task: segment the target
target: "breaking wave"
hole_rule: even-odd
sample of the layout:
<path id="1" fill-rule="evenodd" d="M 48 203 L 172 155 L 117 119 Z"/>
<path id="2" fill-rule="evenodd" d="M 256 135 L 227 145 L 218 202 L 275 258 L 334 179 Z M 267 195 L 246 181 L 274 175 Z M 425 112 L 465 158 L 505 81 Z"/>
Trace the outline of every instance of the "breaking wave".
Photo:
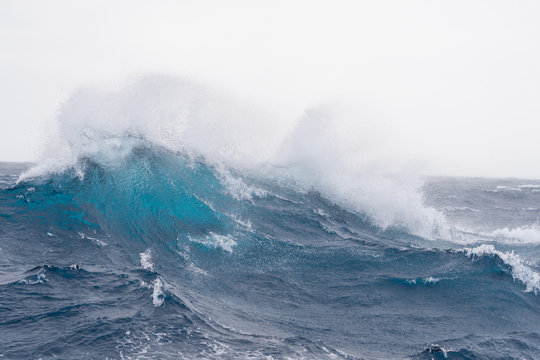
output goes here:
<path id="1" fill-rule="evenodd" d="M 307 111 L 293 129 L 275 124 L 253 110 L 198 86 L 166 77 L 148 77 L 112 91 L 82 90 L 65 103 L 60 113 L 58 134 L 41 162 L 20 176 L 18 182 L 0 191 L 0 232 L 2 309 L 7 309 L 0 323 L 0 356 L 86 358 L 335 358 L 445 358 L 470 356 L 493 358 L 504 348 L 527 359 L 540 345 L 538 294 L 540 287 L 539 264 L 508 247 L 515 244 L 507 239 L 526 237 L 527 229 L 469 233 L 452 226 L 439 210 L 424 204 L 422 181 L 388 163 L 359 136 L 340 115 L 325 109 Z M 533 234 L 522 246 L 536 244 Z"/>

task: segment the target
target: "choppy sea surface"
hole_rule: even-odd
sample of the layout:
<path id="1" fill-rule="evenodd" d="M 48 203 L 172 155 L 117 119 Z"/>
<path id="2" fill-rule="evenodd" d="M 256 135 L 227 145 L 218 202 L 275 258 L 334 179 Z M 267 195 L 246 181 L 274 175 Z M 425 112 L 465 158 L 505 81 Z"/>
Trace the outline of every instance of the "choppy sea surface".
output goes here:
<path id="1" fill-rule="evenodd" d="M 80 157 L 77 167 L 17 180 L 30 164 L 0 163 L 0 359 L 454 359 L 540 359 L 540 180 L 447 178 L 427 178 L 422 188 L 425 205 L 443 214 L 452 227 L 438 236 L 418 236 L 400 226 L 381 227 L 372 221 L 369 212 L 351 211 L 314 190 L 302 190 L 274 179 L 222 168 L 142 142 L 113 164 Z"/>

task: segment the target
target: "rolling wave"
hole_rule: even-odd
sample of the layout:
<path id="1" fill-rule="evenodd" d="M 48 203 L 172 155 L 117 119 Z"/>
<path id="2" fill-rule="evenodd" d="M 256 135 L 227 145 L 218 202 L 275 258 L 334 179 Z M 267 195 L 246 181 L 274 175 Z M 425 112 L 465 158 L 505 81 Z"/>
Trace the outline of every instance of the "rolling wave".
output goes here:
<path id="1" fill-rule="evenodd" d="M 434 180 L 426 184 L 406 173 L 391 173 L 377 153 L 364 146 L 359 154 L 354 146 L 359 134 L 347 134 L 347 127 L 337 125 L 325 109 L 306 112 L 293 129 L 279 128 L 245 107 L 193 84 L 161 77 L 149 77 L 115 91 L 80 90 L 62 107 L 58 132 L 44 160 L 23 172 L 0 166 L 0 296 L 0 358 L 116 358 L 122 359 L 171 358 L 299 358 L 384 359 L 403 358 L 534 358 L 540 349 L 539 267 L 534 255 L 540 253 L 534 225 L 536 211 L 522 210 L 530 222 L 523 225 L 514 208 L 531 209 L 537 200 L 536 185 L 530 182 L 503 185 L 520 191 L 506 191 L 478 180 Z"/>
<path id="2" fill-rule="evenodd" d="M 115 157 L 81 156 L 76 164 L 61 171 L 22 177 L 17 184 L 1 192 L 3 207 L 2 228 L 13 239 L 25 240 L 2 250 L 14 255 L 4 267 L 11 267 L 11 278 L 2 282 L 3 291 L 13 300 L 33 291 L 48 301 L 29 311 L 28 307 L 7 301 L 10 315 L 2 321 L 2 329 L 30 329 L 26 336 L 21 332 L 0 349 L 5 356 L 43 354 L 80 358 L 111 354 L 120 358 L 161 357 L 242 358 L 399 358 L 407 354 L 414 358 L 432 357 L 455 358 L 471 356 L 467 349 L 454 350 L 455 339 L 468 333 L 485 334 L 486 327 L 499 329 L 502 344 L 519 340 L 524 348 L 514 350 L 526 357 L 536 348 L 538 303 L 535 295 L 539 288 L 538 272 L 517 255 L 497 250 L 491 245 L 441 250 L 433 246 L 435 240 L 422 238 L 399 226 L 382 227 L 366 212 L 348 210 L 313 189 L 307 191 L 283 181 L 210 163 L 202 157 L 175 152 L 139 138 L 110 139 L 122 149 Z M 490 357 L 499 347 L 480 339 L 473 349 L 477 357 Z M 29 257 L 38 265 L 28 270 L 23 266 Z M 58 322 L 71 330 L 57 335 Z M 57 343 L 71 342 L 70 347 L 60 350 Z M 492 313 L 513 315 L 487 319 Z M 85 356 L 78 352 L 81 348 L 92 349 Z M 523 333 L 512 333 L 518 325 Z M 38 337 L 36 331 L 46 331 Z"/>

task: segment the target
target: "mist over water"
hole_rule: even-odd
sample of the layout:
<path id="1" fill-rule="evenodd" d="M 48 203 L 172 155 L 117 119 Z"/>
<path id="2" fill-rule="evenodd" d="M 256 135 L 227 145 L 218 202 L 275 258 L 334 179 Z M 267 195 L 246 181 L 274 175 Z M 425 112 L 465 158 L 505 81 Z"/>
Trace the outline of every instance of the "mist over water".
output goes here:
<path id="1" fill-rule="evenodd" d="M 1 74 L 0 96 L 5 100 L 0 110 L 4 130 L 0 135 L 0 158 L 4 161 L 32 161 L 54 123 L 58 106 L 68 98 L 77 87 L 88 83 L 97 84 L 136 74 L 155 72 L 185 76 L 202 82 L 227 94 L 278 113 L 271 118 L 289 131 L 305 110 L 316 109 L 334 102 L 346 102 L 357 114 L 349 116 L 361 121 L 362 132 L 382 134 L 374 141 L 394 156 L 399 153 L 424 163 L 428 175 L 488 176 L 540 178 L 539 169 L 528 164 L 538 163 L 538 82 L 540 74 L 537 65 L 540 53 L 536 47 L 539 5 L 529 0 L 518 6 L 502 1 L 450 2 L 421 0 L 413 4 L 399 1 L 298 1 L 293 4 L 281 0 L 267 3 L 237 0 L 227 5 L 212 1 L 188 2 L 159 1 L 154 6 L 138 1 L 111 3 L 99 0 L 76 6 L 56 0 L 45 3 L 30 1 L 0 4 L 1 52 L 5 54 Z"/>
<path id="2" fill-rule="evenodd" d="M 193 82 L 166 75 L 149 75 L 132 79 L 111 89 L 84 88 L 78 91 L 62 106 L 58 120 L 58 133 L 49 141 L 43 159 L 38 166 L 25 174 L 23 178 L 46 172 L 57 172 L 76 165 L 80 157 L 95 157 L 102 162 L 113 162 L 130 153 L 134 139 L 143 139 L 166 149 L 196 157 L 200 156 L 213 165 L 229 167 L 291 183 L 303 191 L 314 189 L 330 197 L 336 202 L 353 210 L 368 213 L 378 225 L 384 228 L 392 225 L 409 227 L 413 231 L 428 233 L 444 220 L 436 211 L 423 206 L 418 165 L 397 147 L 387 148 L 386 132 L 365 122 L 354 109 L 339 104 L 314 107 L 304 112 L 298 119 L 285 118 L 260 110 L 241 99 L 235 99 Z"/>

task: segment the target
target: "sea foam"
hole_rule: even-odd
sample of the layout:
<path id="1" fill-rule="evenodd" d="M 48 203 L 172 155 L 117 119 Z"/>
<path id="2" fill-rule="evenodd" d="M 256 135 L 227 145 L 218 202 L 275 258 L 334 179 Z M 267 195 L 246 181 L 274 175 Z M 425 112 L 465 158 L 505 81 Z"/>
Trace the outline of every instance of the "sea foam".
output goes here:
<path id="1" fill-rule="evenodd" d="M 536 272 L 518 255 L 513 252 L 503 252 L 495 249 L 494 245 L 488 244 L 483 244 L 476 247 L 470 248 L 464 248 L 463 250 L 467 256 L 472 258 L 482 256 L 495 256 L 501 259 L 506 264 L 511 267 L 511 273 L 514 280 L 518 280 L 526 286 L 525 292 L 534 292 L 535 296 L 540 290 L 540 275 Z"/>
<path id="2" fill-rule="evenodd" d="M 83 88 L 76 92 L 63 104 L 58 117 L 58 130 L 39 163 L 20 177 L 20 181 L 73 168 L 80 178 L 84 176 L 84 168 L 79 165 L 80 158 L 89 158 L 106 166 L 114 166 L 122 161 L 141 140 L 160 147 L 189 156 L 202 158 L 217 169 L 233 169 L 291 184 L 305 191 L 317 191 L 332 201 L 353 211 L 369 215 L 375 224 L 383 228 L 396 226 L 425 237 L 449 237 L 448 225 L 440 212 L 424 205 L 421 191 L 422 181 L 415 174 L 416 167 L 390 142 L 382 128 L 370 126 L 355 112 L 340 111 L 337 107 L 319 106 L 308 109 L 300 116 L 285 118 L 257 110 L 246 102 L 234 99 L 192 82 L 164 75 L 154 75 L 130 79 L 120 86 L 99 89 Z M 265 195 L 255 188 L 248 186 L 225 170 L 221 170 L 222 181 L 237 198 Z"/>

